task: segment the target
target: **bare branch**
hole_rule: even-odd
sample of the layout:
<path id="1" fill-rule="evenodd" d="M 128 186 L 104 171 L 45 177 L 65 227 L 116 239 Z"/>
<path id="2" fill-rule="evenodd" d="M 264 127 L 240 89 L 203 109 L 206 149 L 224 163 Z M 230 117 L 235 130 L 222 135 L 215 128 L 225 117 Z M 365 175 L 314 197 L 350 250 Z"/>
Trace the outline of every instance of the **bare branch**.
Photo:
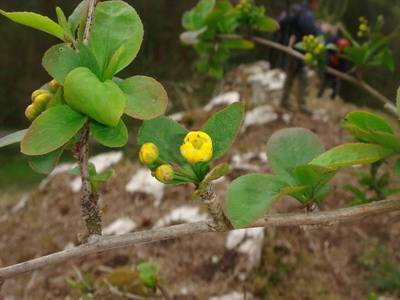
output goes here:
<path id="1" fill-rule="evenodd" d="M 339 71 L 333 68 L 326 66 L 325 68 L 325 72 L 332 75 L 337 77 L 354 85 L 362 89 L 378 100 L 384 104 L 384 108 L 389 112 L 395 116 L 398 117 L 397 109 L 393 102 L 387 98 L 382 94 L 371 86 L 365 82 L 350 75 Z M 253 36 L 247 37 L 247 38 L 261 45 L 276 49 L 300 60 L 305 60 L 305 56 L 301 53 L 290 47 L 285 46 L 276 42 L 266 39 Z M 234 38 L 243 37 L 238 35 L 222 35 L 219 37 L 229 39 Z"/>
<path id="2" fill-rule="evenodd" d="M 71 249 L 66 250 L 0 269 L 0 278 L 5 279 L 46 267 L 62 263 L 68 260 L 106 251 L 113 249 L 126 247 L 140 244 L 149 243 L 203 233 L 215 232 L 215 224 L 211 221 L 205 221 L 201 222 L 184 224 L 138 232 L 119 236 L 101 237 L 98 241 L 81 245 Z M 385 200 L 381 201 L 349 208 L 343 208 L 335 210 L 312 213 L 302 213 L 276 214 L 268 215 L 261 220 L 256 222 L 248 227 L 280 227 L 293 226 L 316 225 L 326 226 L 348 222 L 380 214 L 392 212 L 400 210 L 400 200 Z"/>
<path id="3" fill-rule="evenodd" d="M 89 237 L 103 234 L 102 233 L 102 226 L 101 213 L 98 204 L 98 195 L 92 188 L 89 177 L 89 141 L 90 129 L 88 121 L 82 129 L 80 133 L 81 135 L 80 140 L 77 145 L 76 156 L 80 170 L 82 183 L 81 212 L 87 228 Z M 95 10 L 98 0 L 89 0 L 88 5 L 88 11 L 85 28 L 83 39 L 83 44 L 88 45 Z"/>

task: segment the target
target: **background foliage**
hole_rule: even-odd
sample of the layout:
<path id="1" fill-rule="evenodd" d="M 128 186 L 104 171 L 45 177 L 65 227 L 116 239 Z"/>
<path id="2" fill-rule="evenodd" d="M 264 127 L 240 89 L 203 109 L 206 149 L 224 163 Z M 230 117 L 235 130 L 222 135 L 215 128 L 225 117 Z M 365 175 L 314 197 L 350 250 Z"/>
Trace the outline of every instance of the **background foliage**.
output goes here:
<path id="1" fill-rule="evenodd" d="M 180 44 L 178 34 L 182 31 L 181 20 L 182 13 L 194 6 L 197 1 L 191 0 L 137 0 L 135 6 L 142 19 L 146 29 L 144 43 L 139 56 L 132 66 L 126 69 L 122 75 L 131 74 L 142 74 L 155 77 L 165 85 L 176 107 L 182 104 L 177 93 L 175 84 L 188 78 L 193 79 L 194 67 L 187 67 L 193 65 L 195 54 L 191 49 Z M 38 63 L 46 49 L 55 43 L 53 39 L 40 32 L 35 32 L 22 26 L 16 26 L 3 17 L 0 21 L 0 31 L 3 41 L 0 45 L 0 81 L 3 83 L 0 88 L 0 131 L 9 128 L 21 128 L 27 125 L 23 112 L 32 90 L 36 89 L 44 82 L 49 80 L 48 76 Z M 400 7 L 397 0 L 355 0 L 349 2 L 348 8 L 343 18 L 348 28 L 357 28 L 358 20 L 355 16 L 355 10 L 357 16 L 362 15 L 373 22 L 380 13 L 386 16 L 385 30 L 389 31 L 397 26 L 400 15 Z M 10 11 L 35 11 L 55 18 L 55 6 L 60 4 L 68 15 L 80 0 L 63 1 L 59 0 L 27 0 L 21 1 L 3 0 L 2 9 Z M 384 92 L 386 96 L 392 98 L 400 80 L 400 73 L 393 74 L 379 67 L 379 70 L 371 68 L 365 79 Z M 286 2 L 294 3 L 299 1 L 289 1 L 257 0 L 257 4 L 266 6 L 268 14 L 276 16 L 286 7 Z M 260 59 L 270 59 L 272 54 L 262 47 L 258 47 L 254 52 L 243 54 L 247 57 L 238 57 L 238 61 Z M 365 104 L 369 98 L 350 88 L 345 90 L 347 99 Z M 400 39 L 394 39 L 393 46 L 397 66 L 400 64 Z"/>

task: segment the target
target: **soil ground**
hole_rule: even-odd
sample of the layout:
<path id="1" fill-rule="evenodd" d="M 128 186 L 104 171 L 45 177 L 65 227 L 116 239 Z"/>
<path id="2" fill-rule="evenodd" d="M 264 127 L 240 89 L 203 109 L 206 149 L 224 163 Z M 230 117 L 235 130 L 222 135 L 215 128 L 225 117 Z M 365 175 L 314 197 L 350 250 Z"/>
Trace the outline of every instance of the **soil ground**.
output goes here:
<path id="1" fill-rule="evenodd" d="M 81 275 L 94 283 L 97 295 L 95 299 L 130 299 L 125 295 L 115 296 L 103 284 L 109 273 L 122 272 L 124 267 L 130 267 L 144 261 L 155 261 L 160 265 L 162 286 L 177 300 L 207 299 L 235 291 L 246 294 L 246 299 L 280 299 L 336 299 L 374 299 L 372 293 L 392 299 L 400 299 L 400 251 L 400 213 L 390 213 L 339 226 L 303 228 L 266 228 L 261 263 L 246 276 L 240 276 L 247 260 L 242 254 L 225 248 L 226 234 L 204 234 L 112 251 L 71 261 L 11 279 L 4 284 L 1 299 L 14 300 L 87 299 L 66 284 L 66 278 L 77 278 Z M 54 177 L 45 188 L 30 193 L 25 207 L 13 212 L 14 203 L 4 202 L 0 208 L 0 266 L 5 266 L 64 249 L 71 242 L 77 244 L 84 229 L 79 210 L 79 194 L 72 192 L 68 184 L 74 178 L 65 174 Z M 190 200 L 193 189 L 185 187 L 167 187 L 160 207 L 153 206 L 154 198 L 144 194 L 131 194 L 125 191 L 125 186 L 139 167 L 133 156 L 115 166 L 116 175 L 100 191 L 102 196 L 104 224 L 108 224 L 121 217 L 129 217 L 139 224 L 138 230 L 150 229 L 160 218 L 176 207 L 184 204 L 201 205 Z M 223 159 L 228 160 L 236 153 L 263 150 L 270 136 L 278 129 L 293 126 L 306 127 L 319 135 L 327 149 L 349 139 L 338 123 L 347 112 L 354 110 L 354 106 L 326 99 L 322 101 L 309 101 L 310 108 L 314 111 L 321 110 L 325 118 L 295 112 L 291 113 L 290 125 L 283 121 L 283 116 L 286 112 L 277 110 L 280 117 L 275 121 L 261 126 L 252 126 L 240 135 L 234 146 Z M 358 181 L 351 168 L 334 178 L 334 190 L 320 209 L 324 210 L 347 206 L 353 197 L 342 189 L 343 185 Z M 303 209 L 293 200 L 284 198 L 274 207 L 274 211 L 285 212 L 299 211 Z M 186 113 L 184 121 L 195 129 L 207 116 L 202 110 Z M 246 172 L 233 171 L 227 181 L 217 186 L 217 191 L 223 197 L 228 182 Z M 114 282 L 133 293 L 140 292 L 121 281 Z"/>

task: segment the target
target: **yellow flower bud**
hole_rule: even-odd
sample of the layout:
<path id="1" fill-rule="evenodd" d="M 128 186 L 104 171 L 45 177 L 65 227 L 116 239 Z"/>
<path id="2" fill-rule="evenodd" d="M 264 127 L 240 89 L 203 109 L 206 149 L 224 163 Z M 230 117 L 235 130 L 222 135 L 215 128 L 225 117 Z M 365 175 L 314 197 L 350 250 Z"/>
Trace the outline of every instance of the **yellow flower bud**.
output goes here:
<path id="1" fill-rule="evenodd" d="M 180 150 L 181 154 L 190 164 L 194 164 L 200 162 L 206 162 L 210 161 L 212 157 L 213 151 L 212 141 L 209 135 L 201 131 L 195 131 L 193 132 L 189 132 L 186 136 L 184 140 L 184 144 L 181 145 Z"/>
<path id="2" fill-rule="evenodd" d="M 40 90 L 36 90 L 32 93 L 31 98 L 32 102 L 34 101 L 36 97 L 42 94 L 46 93 L 48 94 L 49 92 L 48 91 L 43 89 L 38 89 Z"/>
<path id="3" fill-rule="evenodd" d="M 166 183 L 170 181 L 174 178 L 175 172 L 172 166 L 168 164 L 165 164 L 158 167 L 155 172 L 155 176 L 157 179 L 158 180 L 163 183 Z"/>
<path id="4" fill-rule="evenodd" d="M 311 53 L 307 53 L 306 52 L 305 57 L 306 62 L 311 62 L 313 59 L 313 55 Z"/>
<path id="5" fill-rule="evenodd" d="M 43 112 L 47 107 L 47 105 L 52 98 L 50 94 L 48 93 L 44 93 L 39 95 L 34 99 L 33 105 L 38 112 L 39 113 Z"/>
<path id="6" fill-rule="evenodd" d="M 39 114 L 39 113 L 36 108 L 33 104 L 31 104 L 26 108 L 25 112 L 25 116 L 26 116 L 28 120 L 33 121 Z"/>
<path id="7" fill-rule="evenodd" d="M 155 144 L 151 143 L 144 143 L 140 149 L 139 154 L 139 158 L 142 163 L 147 165 L 151 165 L 152 164 L 158 159 L 159 155 L 159 150 L 157 146 Z"/>
<path id="8" fill-rule="evenodd" d="M 54 79 L 48 83 L 48 87 L 50 92 L 54 94 L 55 94 L 60 86 L 58 82 Z"/>

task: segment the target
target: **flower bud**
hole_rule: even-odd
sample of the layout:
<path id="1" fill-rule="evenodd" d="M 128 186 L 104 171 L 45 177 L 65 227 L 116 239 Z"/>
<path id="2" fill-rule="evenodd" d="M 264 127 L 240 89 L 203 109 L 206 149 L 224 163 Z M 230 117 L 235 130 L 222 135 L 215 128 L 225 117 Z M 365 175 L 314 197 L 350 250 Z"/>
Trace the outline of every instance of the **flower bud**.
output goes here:
<path id="1" fill-rule="evenodd" d="M 155 176 L 157 179 L 158 180 L 163 183 L 166 183 L 170 181 L 174 178 L 175 172 L 172 166 L 168 164 L 165 164 L 158 167 L 155 172 Z"/>
<path id="2" fill-rule="evenodd" d="M 209 135 L 201 131 L 197 131 L 193 132 L 189 132 L 186 136 L 184 140 L 184 144 L 181 145 L 180 150 L 181 154 L 190 164 L 194 164 L 200 162 L 206 162 L 210 161 L 212 157 L 213 151 L 212 141 Z"/>
<path id="3" fill-rule="evenodd" d="M 32 102 L 34 101 L 36 97 L 42 94 L 49 93 L 48 90 L 40 89 L 38 90 L 36 90 L 32 93 L 31 98 Z"/>
<path id="4" fill-rule="evenodd" d="M 50 92 L 54 94 L 55 94 L 60 86 L 58 82 L 54 79 L 48 83 L 48 87 Z"/>
<path id="5" fill-rule="evenodd" d="M 155 144 L 151 143 L 144 143 L 140 149 L 139 154 L 139 158 L 142 164 L 149 165 L 153 164 L 158 158 L 159 156 L 159 150 L 157 146 Z"/>
<path id="6" fill-rule="evenodd" d="M 35 97 L 34 102 L 33 100 L 33 105 L 39 113 L 44 112 L 42 111 L 46 110 L 47 105 L 51 99 L 52 98 L 50 94 L 47 92 L 48 93 L 43 93 Z"/>
<path id="7" fill-rule="evenodd" d="M 25 111 L 25 115 L 28 120 L 33 121 L 39 114 L 39 113 L 36 108 L 33 104 L 30 104 L 26 109 Z"/>

